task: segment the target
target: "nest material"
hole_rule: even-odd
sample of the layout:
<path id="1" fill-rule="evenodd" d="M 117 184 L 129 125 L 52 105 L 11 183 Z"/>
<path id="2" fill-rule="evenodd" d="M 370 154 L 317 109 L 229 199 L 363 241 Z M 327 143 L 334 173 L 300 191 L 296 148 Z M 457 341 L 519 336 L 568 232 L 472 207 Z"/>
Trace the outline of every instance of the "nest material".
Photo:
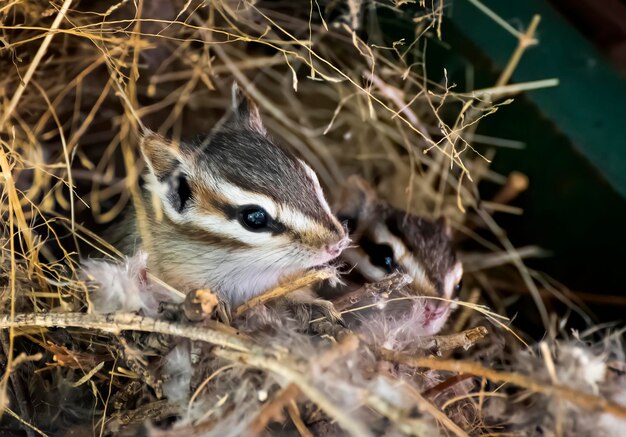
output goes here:
<path id="1" fill-rule="evenodd" d="M 496 109 L 514 63 L 499 80 L 500 94 L 485 91 L 477 97 L 456 91 L 444 78 L 426 78 L 424 42 L 440 39 L 443 5 L 438 2 L 340 2 L 161 1 L 102 4 L 65 0 L 58 2 L 10 2 L 0 7 L 2 26 L 0 60 L 0 166 L 3 174 L 2 317 L 2 351 L 4 375 L 0 382 L 3 430 L 31 435 L 134 435 L 142 428 L 152 435 L 231 435 L 274 433 L 317 435 L 522 433 L 528 435 L 616 435 L 624 429 L 626 394 L 620 337 L 607 335 L 601 343 L 592 334 L 549 341 L 526 349 L 506 320 L 476 303 L 482 299 L 505 314 L 506 304 L 497 297 L 498 284 L 523 285 L 540 301 L 535 281 L 553 283 L 522 265 L 521 258 L 539 253 L 533 248 L 515 251 L 491 216 L 525 187 L 523 175 L 500 176 L 488 168 L 495 151 L 473 141 L 476 122 Z M 303 333 L 271 303 L 256 302 L 239 315 L 240 329 L 213 320 L 210 293 L 184 300 L 146 274 L 142 257 L 125 260 L 96 235 L 118 217 L 130 201 L 141 211 L 138 181 L 143 165 L 136 146 L 137 132 L 142 125 L 178 140 L 208 131 L 228 107 L 228 91 L 235 78 L 259 104 L 270 132 L 313 165 L 328 193 L 351 173 L 367 177 L 393 205 L 426 217 L 447 216 L 458 233 L 468 283 L 444 336 L 417 339 L 407 335 L 406 324 L 390 323 L 383 309 L 367 313 L 357 334 L 332 337 Z M 480 180 L 503 185 L 493 202 L 479 202 L 476 185 Z M 86 249 L 117 262 L 93 261 L 80 267 L 78 254 L 87 255 Z M 387 38 L 388 23 L 408 30 L 404 40 Z M 548 311 L 539 305 L 540 322 L 548 323 Z M 519 43 L 532 41 L 532 27 Z M 260 321 L 271 330 L 250 329 Z M 379 293 L 386 283 L 363 292 Z"/>

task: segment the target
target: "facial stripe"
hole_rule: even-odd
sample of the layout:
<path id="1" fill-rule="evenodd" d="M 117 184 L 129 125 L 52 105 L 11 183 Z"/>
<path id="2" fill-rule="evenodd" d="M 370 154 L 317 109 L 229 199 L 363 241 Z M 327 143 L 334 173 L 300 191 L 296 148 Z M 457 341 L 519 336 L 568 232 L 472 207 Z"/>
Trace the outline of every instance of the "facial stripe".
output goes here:
<path id="1" fill-rule="evenodd" d="M 337 239 L 343 236 L 344 233 L 342 228 L 336 229 L 328 227 L 316 220 L 286 205 L 280 205 L 278 214 L 276 218 L 287 227 L 299 235 L 301 239 L 314 245 L 316 240 L 326 240 Z"/>
<path id="2" fill-rule="evenodd" d="M 237 220 L 230 220 L 224 216 L 220 215 L 196 214 L 194 215 L 190 214 L 189 221 L 194 225 L 210 232 L 224 236 L 247 244 L 251 246 L 263 246 L 272 247 L 278 244 L 283 244 L 289 241 L 284 234 L 275 235 L 267 232 L 253 232 L 245 231 Z"/>
<path id="3" fill-rule="evenodd" d="M 389 231 L 387 227 L 381 224 L 377 224 L 373 229 L 371 236 L 378 244 L 388 244 L 392 249 L 397 262 L 404 270 L 408 274 L 413 278 L 413 285 L 420 288 L 415 291 L 425 294 L 432 295 L 437 295 L 437 289 L 431 281 L 423 264 L 408 250 L 403 242 Z"/>
<path id="4" fill-rule="evenodd" d="M 279 204 L 274 200 L 262 194 L 248 191 L 234 185 L 226 181 L 211 177 L 203 180 L 204 185 L 212 189 L 204 191 L 212 193 L 207 201 L 215 203 L 218 197 L 215 193 L 219 193 L 219 202 L 222 203 L 222 210 L 228 205 L 237 207 L 243 205 L 258 205 L 267 211 L 273 218 L 296 232 L 303 233 L 312 231 L 322 233 L 329 230 L 324 226 L 313 218 L 285 204 Z M 323 208 L 330 216 L 330 210 L 327 203 L 324 200 Z"/>
<path id="5" fill-rule="evenodd" d="M 195 204 L 197 209 L 200 213 L 212 215 L 222 215 L 227 218 L 230 219 L 234 218 L 235 210 L 231 208 L 226 198 L 219 193 L 209 189 L 205 185 L 197 183 L 197 181 L 193 181 L 193 188 Z"/>
<path id="6" fill-rule="evenodd" d="M 179 224 L 190 223 L 199 228 L 206 230 L 209 234 L 218 235 L 238 241 L 255 245 L 265 245 L 285 244 L 283 240 L 271 240 L 271 238 L 288 231 L 293 238 L 310 247 L 319 248 L 326 244 L 336 243 L 346 236 L 342 226 L 332 215 L 317 181 L 311 169 L 311 183 L 317 185 L 317 195 L 320 206 L 321 217 L 313 217 L 292 206 L 279 202 L 263 194 L 246 190 L 229 182 L 192 167 L 190 163 L 182 163 L 180 170 L 192 176 L 187 178 L 192 189 L 193 207 L 181 213 L 175 211 L 168 199 L 168 192 L 171 188 L 167 182 L 159 182 L 151 172 L 148 176 L 148 186 L 150 190 L 158 193 L 163 202 L 165 211 L 172 221 Z M 274 232 L 252 232 L 243 230 L 238 220 L 239 208 L 245 205 L 257 205 L 266 210 L 275 222 Z"/>
<path id="7" fill-rule="evenodd" d="M 451 298 L 454 294 L 455 288 L 457 284 L 461 281 L 463 274 L 463 268 L 461 262 L 457 262 L 454 266 L 452 270 L 445 276 L 443 285 L 444 287 L 443 293 L 445 298 Z"/>
<path id="8" fill-rule="evenodd" d="M 208 230 L 203 226 L 195 226 L 192 224 L 187 224 L 183 225 L 178 225 L 177 228 L 181 236 L 183 236 L 187 239 L 193 241 L 197 241 L 203 244 L 207 244 L 212 246 L 219 247 L 231 250 L 244 250 L 249 249 L 252 247 L 248 242 L 227 236 L 222 233 L 214 232 Z"/>
<path id="9" fill-rule="evenodd" d="M 268 212 L 272 217 L 276 217 L 277 213 L 276 203 L 267 196 L 261 194 L 248 191 L 226 181 L 211 177 L 206 177 L 201 181 L 208 188 L 215 193 L 220 193 L 220 195 L 225 201 L 224 203 L 236 206 L 247 205 L 251 204 L 260 206 Z"/>
<path id="10" fill-rule="evenodd" d="M 299 159 L 298 161 L 302 166 L 306 174 L 311 180 L 318 200 L 320 204 L 329 215 L 332 215 L 331 209 L 327 202 L 317 176 L 315 172 L 303 161 Z"/>
<path id="11" fill-rule="evenodd" d="M 342 254 L 342 257 L 347 263 L 350 268 L 355 267 L 358 272 L 369 281 L 374 282 L 383 280 L 387 274 L 383 269 L 375 266 L 370 262 L 368 254 L 363 251 L 360 247 L 356 247 L 345 250 Z"/>
<path id="12" fill-rule="evenodd" d="M 327 220 L 321 221 L 283 203 L 278 203 L 266 195 L 248 191 L 226 181 L 207 175 L 203 175 L 202 183 L 196 185 L 202 192 L 198 199 L 203 210 L 209 213 L 214 213 L 216 208 L 230 218 L 234 220 L 237 207 L 244 205 L 257 205 L 265 209 L 272 218 L 300 236 L 303 241 L 312 245 L 319 245 L 319 240 L 326 240 L 344 236 L 343 227 L 333 216 L 316 179 L 311 181 L 317 183 L 319 201 Z M 331 227 L 327 226 L 326 222 L 330 222 Z"/>

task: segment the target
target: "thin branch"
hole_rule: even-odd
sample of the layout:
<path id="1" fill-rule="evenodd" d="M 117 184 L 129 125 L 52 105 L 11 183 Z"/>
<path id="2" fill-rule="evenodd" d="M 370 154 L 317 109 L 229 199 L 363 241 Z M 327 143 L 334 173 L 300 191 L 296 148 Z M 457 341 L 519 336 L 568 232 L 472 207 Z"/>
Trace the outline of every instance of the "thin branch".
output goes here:
<path id="1" fill-rule="evenodd" d="M 460 348 L 467 350 L 488 334 L 487 328 L 481 326 L 461 332 L 448 335 L 438 335 L 426 338 L 425 337 L 421 343 L 421 348 L 429 350 L 436 355 L 441 356 L 444 352 Z"/>
<path id="2" fill-rule="evenodd" d="M 272 422 L 282 422 L 284 418 L 283 410 L 302 393 L 301 392 L 296 383 L 290 383 L 288 386 L 281 390 L 269 401 L 262 407 L 250 425 L 248 429 L 253 435 L 261 435 L 264 429 Z"/>
<path id="3" fill-rule="evenodd" d="M 228 360 L 242 363 L 270 371 L 284 378 L 291 383 L 295 383 L 305 396 L 306 396 L 341 426 L 347 434 L 356 437 L 370 436 L 371 434 L 366 426 L 354 417 L 346 413 L 343 408 L 336 405 L 320 390 L 311 382 L 307 380 L 301 372 L 296 370 L 293 365 L 284 359 L 280 360 L 266 356 L 250 354 L 248 353 L 231 351 L 223 349 L 218 349 L 214 351 L 215 355 Z"/>
<path id="4" fill-rule="evenodd" d="M 264 293 L 249 300 L 235 309 L 233 315 L 238 316 L 242 314 L 246 311 L 254 307 L 268 302 L 275 299 L 286 295 L 292 292 L 306 287 L 318 282 L 329 279 L 335 275 L 331 270 L 317 270 L 306 275 L 293 280 L 287 283 L 284 283 Z"/>
<path id="5" fill-rule="evenodd" d="M 439 370 L 470 374 L 482 377 L 498 383 L 510 383 L 526 389 L 532 392 L 539 393 L 549 396 L 555 396 L 566 400 L 586 410 L 606 412 L 622 419 L 626 419 L 626 406 L 621 405 L 602 397 L 582 392 L 562 385 L 558 385 L 536 380 L 528 376 L 512 372 L 502 372 L 487 368 L 477 363 L 458 360 L 445 360 L 429 357 L 419 357 L 387 349 L 379 349 L 378 353 L 384 359 L 391 362 L 404 364 L 413 367 L 424 367 Z"/>
<path id="6" fill-rule="evenodd" d="M 11 100 L 7 109 L 0 120 L 0 128 L 1 130 L 17 106 L 26 87 L 44 56 L 51 41 L 60 25 L 72 2 L 72 0 L 65 0 L 60 10 L 44 38 L 40 47 L 34 57 L 28 69 Z"/>
<path id="7" fill-rule="evenodd" d="M 36 314 L 30 313 L 28 314 L 15 314 L 14 321 L 9 314 L 0 314 L 0 329 L 34 326 L 43 327 L 60 327 L 64 328 L 71 327 L 99 330 L 116 334 L 125 330 L 143 331 L 183 337 L 196 341 L 200 341 L 240 351 L 248 351 L 254 345 L 249 342 L 230 334 L 200 326 L 171 322 L 125 313 L 110 314 L 106 315 L 78 313 L 46 313 Z"/>

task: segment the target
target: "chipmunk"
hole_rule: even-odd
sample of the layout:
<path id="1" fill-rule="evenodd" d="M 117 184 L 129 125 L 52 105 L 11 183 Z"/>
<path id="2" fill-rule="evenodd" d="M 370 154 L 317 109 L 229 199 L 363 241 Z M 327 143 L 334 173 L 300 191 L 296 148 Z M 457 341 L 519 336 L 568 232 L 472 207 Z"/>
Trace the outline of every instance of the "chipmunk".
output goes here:
<path id="1" fill-rule="evenodd" d="M 332 213 L 315 173 L 306 163 L 272 141 L 263 124 L 257 106 L 233 85 L 233 111 L 231 117 L 201 141 L 177 143 L 150 132 L 143 136 L 140 147 L 147 166 L 143 194 L 150 236 L 149 242 L 142 241 L 137 221 L 131 216 L 123 226 L 124 233 L 118 245 L 123 252 L 128 254 L 140 249 L 148 253 L 148 269 L 160 279 L 184 292 L 208 287 L 232 308 L 275 286 L 286 276 L 325 264 L 339 256 L 349 242 L 345 229 Z M 158 220 L 158 208 L 162 208 L 162 219 Z"/>
<path id="2" fill-rule="evenodd" d="M 463 272 L 462 264 L 457 258 L 452 246 L 450 229 L 442 218 L 434 222 L 405 212 L 391 206 L 377 196 L 373 188 L 361 177 L 353 175 L 348 180 L 336 206 L 336 215 L 349 229 L 350 237 L 355 244 L 342 252 L 341 259 L 368 282 L 376 282 L 395 272 L 400 272 L 408 275 L 412 281 L 409 285 L 410 294 L 448 299 L 453 299 L 460 289 Z M 450 302 L 431 299 L 425 299 L 417 302 L 422 305 L 419 320 L 422 326 L 414 327 L 413 332 L 418 335 L 431 335 L 436 333 L 444 326 L 450 311 Z"/>

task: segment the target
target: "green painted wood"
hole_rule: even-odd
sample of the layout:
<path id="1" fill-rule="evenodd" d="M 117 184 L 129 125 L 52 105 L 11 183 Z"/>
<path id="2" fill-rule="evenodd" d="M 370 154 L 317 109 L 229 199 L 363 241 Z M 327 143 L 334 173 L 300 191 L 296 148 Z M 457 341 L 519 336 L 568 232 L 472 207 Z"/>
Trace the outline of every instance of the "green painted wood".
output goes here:
<path id="1" fill-rule="evenodd" d="M 540 44 L 527 50 L 513 76 L 513 83 L 556 77 L 561 81 L 559 87 L 529 92 L 527 96 L 572 142 L 577 150 L 585 156 L 615 190 L 626 198 L 626 80 L 602 58 L 598 51 L 544 0 L 483 0 L 484 4 L 519 30 L 523 30 L 530 22 L 533 14 L 540 14 L 542 19 L 537 34 Z M 500 69 L 504 68 L 517 44 L 517 39 L 479 10 L 467 0 L 451 0 L 447 15 L 458 29 Z M 546 161 L 546 171 L 550 167 Z"/>

